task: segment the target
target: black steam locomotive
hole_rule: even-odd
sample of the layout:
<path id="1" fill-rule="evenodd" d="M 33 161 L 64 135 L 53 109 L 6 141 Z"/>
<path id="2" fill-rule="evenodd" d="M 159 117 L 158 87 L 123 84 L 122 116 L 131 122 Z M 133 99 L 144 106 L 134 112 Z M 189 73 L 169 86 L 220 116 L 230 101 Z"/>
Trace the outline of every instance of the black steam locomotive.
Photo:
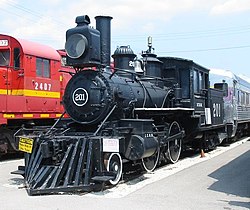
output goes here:
<path id="1" fill-rule="evenodd" d="M 24 176 L 29 195 L 65 192 L 101 190 L 105 183 L 116 185 L 122 177 L 124 164 L 141 165 L 143 169 L 149 172 L 153 171 L 159 163 L 164 161 L 174 163 L 178 161 L 181 152 L 186 146 L 203 149 L 213 148 L 224 140 L 232 136 L 232 124 L 224 122 L 224 98 L 229 88 L 225 82 L 216 83 L 214 88 L 209 88 L 209 70 L 189 60 L 169 57 L 157 57 L 153 52 L 152 41 L 149 37 L 148 50 L 142 53 L 142 58 L 137 58 L 129 46 L 118 47 L 112 56 L 114 60 L 114 67 L 110 65 L 110 27 L 111 17 L 103 16 L 96 16 L 96 29 L 89 26 L 90 20 L 88 16 L 78 16 L 76 20 L 77 26 L 67 31 L 65 48 L 67 55 L 67 64 L 74 67 L 76 71 L 67 85 L 63 99 L 65 110 L 72 120 L 58 120 L 53 127 L 48 130 L 31 130 L 23 128 L 16 133 L 17 143 L 30 148 L 30 153 L 25 153 L 25 167 L 20 167 L 18 172 Z"/>

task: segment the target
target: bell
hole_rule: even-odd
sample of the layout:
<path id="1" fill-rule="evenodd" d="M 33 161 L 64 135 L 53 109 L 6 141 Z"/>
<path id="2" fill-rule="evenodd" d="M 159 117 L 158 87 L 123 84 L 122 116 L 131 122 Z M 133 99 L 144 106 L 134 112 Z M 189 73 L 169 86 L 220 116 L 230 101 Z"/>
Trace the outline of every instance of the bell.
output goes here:
<path id="1" fill-rule="evenodd" d="M 134 62 L 134 69 L 136 73 L 143 73 L 144 72 L 141 67 L 141 62 L 142 61 L 136 60 Z"/>

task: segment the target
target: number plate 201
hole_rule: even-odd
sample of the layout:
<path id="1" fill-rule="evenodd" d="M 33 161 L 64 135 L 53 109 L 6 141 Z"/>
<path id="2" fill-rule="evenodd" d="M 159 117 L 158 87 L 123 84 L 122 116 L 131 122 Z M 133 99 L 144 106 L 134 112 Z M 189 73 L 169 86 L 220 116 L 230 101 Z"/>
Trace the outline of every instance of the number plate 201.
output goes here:
<path id="1" fill-rule="evenodd" d="M 19 150 L 24 152 L 31 153 L 32 153 L 33 143 L 33 139 L 21 137 L 19 140 Z"/>

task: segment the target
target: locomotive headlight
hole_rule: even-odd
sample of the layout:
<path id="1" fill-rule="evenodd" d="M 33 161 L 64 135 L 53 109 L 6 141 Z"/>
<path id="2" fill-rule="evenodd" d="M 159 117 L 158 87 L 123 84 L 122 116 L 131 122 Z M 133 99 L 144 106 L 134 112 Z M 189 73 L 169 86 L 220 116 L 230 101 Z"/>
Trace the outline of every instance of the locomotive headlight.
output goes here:
<path id="1" fill-rule="evenodd" d="M 73 59 L 76 59 L 81 57 L 87 49 L 88 45 L 88 41 L 86 37 L 81 34 L 72 34 L 67 40 L 65 45 L 65 49 L 68 56 Z"/>

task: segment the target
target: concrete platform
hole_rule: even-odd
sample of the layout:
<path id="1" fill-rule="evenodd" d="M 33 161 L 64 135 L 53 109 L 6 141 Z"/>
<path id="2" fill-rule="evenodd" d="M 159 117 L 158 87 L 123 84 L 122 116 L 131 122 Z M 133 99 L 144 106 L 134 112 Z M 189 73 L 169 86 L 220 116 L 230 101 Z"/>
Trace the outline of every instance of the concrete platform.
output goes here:
<path id="1" fill-rule="evenodd" d="M 153 174 L 146 174 L 136 179 L 126 183 L 122 183 L 115 187 L 104 192 L 75 195 L 65 195 L 33 196 L 35 197 L 28 196 L 23 184 L 23 180 L 21 176 L 11 175 L 10 172 L 16 170 L 18 165 L 23 165 L 23 160 L 18 160 L 4 161 L 0 162 L 0 210 L 27 210 L 31 209 L 40 210 L 51 210 L 104 209 L 114 210 L 131 209 L 141 209 L 145 210 L 150 209 L 217 209 L 250 209 L 250 141 L 246 138 L 227 147 L 220 147 L 216 150 L 205 154 L 206 158 L 200 158 L 199 155 L 184 159 L 173 165 L 168 165 L 155 171 Z"/>

